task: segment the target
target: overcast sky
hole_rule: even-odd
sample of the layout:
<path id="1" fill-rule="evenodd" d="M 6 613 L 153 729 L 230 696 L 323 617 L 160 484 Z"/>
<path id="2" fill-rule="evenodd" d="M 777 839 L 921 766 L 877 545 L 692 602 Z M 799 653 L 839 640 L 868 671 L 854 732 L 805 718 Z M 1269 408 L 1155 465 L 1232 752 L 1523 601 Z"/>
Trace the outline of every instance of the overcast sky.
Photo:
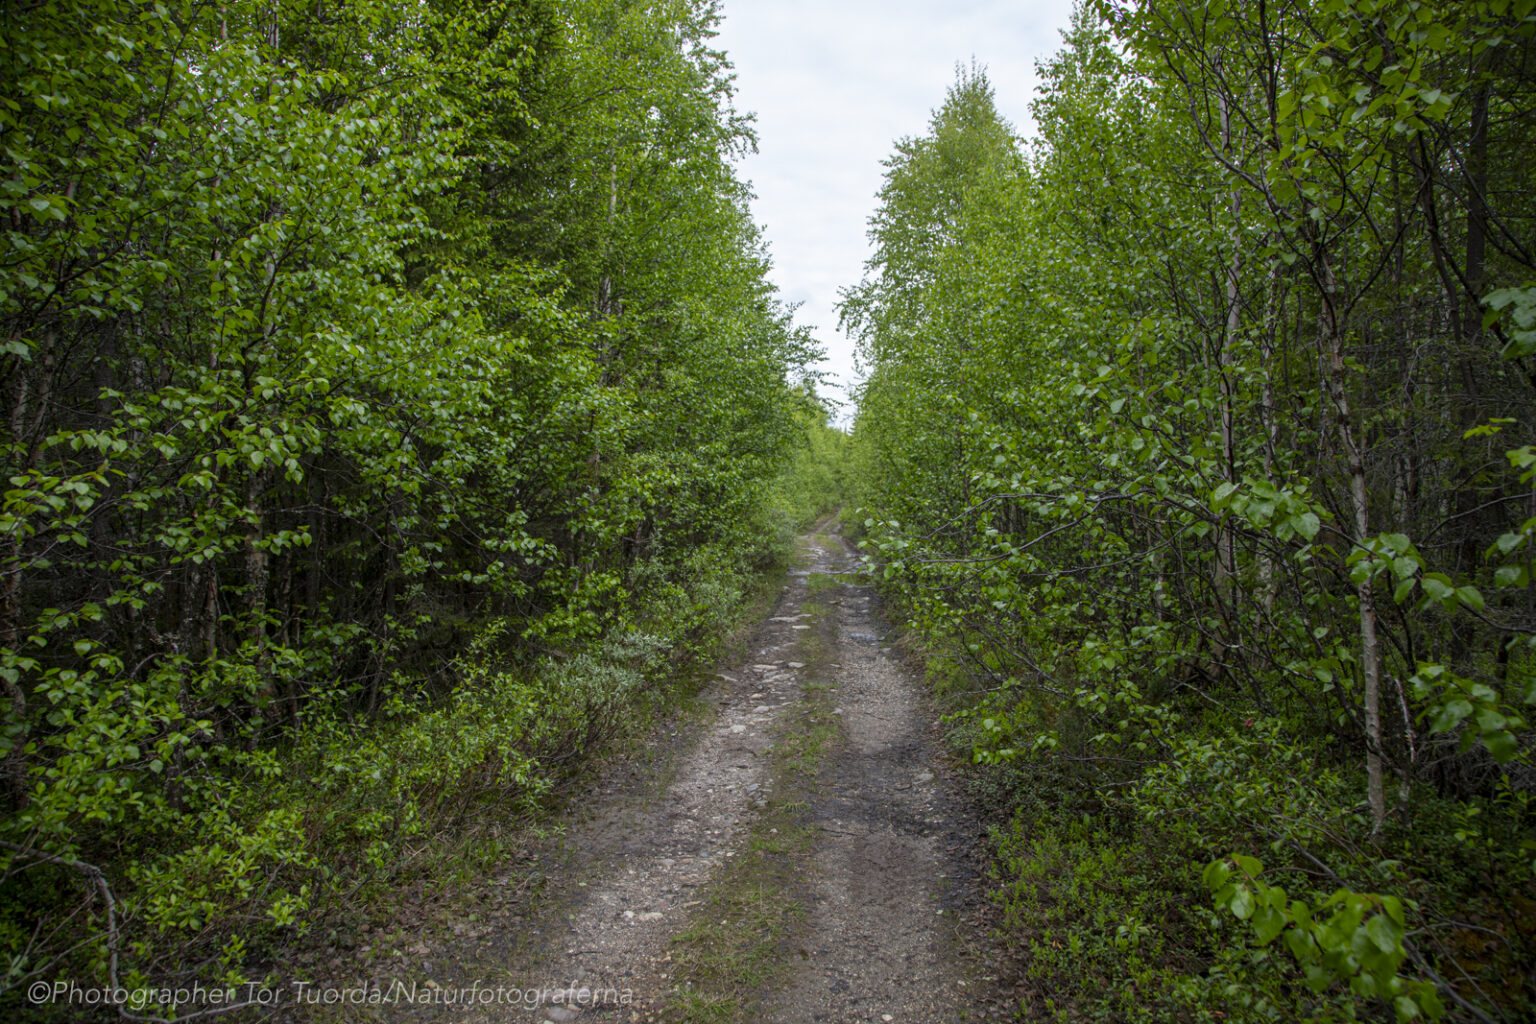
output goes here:
<path id="1" fill-rule="evenodd" d="M 860 280 L 868 249 L 865 235 L 886 159 L 899 137 L 921 134 L 955 78 L 955 65 L 975 60 L 986 68 L 1001 112 L 1022 136 L 1032 135 L 1028 106 L 1036 89 L 1035 61 L 1057 52 L 1071 15 L 1072 0 L 937 0 L 723 0 L 724 21 L 716 44 L 727 52 L 737 72 L 737 108 L 756 113 L 760 152 L 741 163 L 741 174 L 753 184 L 755 220 L 765 227 L 774 265 L 773 277 L 785 301 L 802 303 L 796 322 L 812 327 L 829 354 L 824 368 L 838 385 L 850 384 L 855 376 L 852 344 L 837 331 L 837 291 Z"/>

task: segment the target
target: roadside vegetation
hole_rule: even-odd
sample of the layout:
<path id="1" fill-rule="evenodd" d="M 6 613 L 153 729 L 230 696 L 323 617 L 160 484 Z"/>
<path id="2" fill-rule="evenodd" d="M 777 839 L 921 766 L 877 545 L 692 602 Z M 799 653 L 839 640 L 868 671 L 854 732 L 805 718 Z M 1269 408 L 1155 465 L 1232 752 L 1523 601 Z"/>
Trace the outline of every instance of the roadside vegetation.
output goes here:
<path id="1" fill-rule="evenodd" d="M 25 1006 L 28 983 L 65 977 L 96 986 L 238 985 L 341 905 L 367 902 L 469 835 L 494 859 L 502 842 L 484 824 L 537 812 L 571 772 L 712 651 L 759 574 L 781 561 L 793 502 L 826 489 L 790 466 L 823 440 L 811 386 L 815 347 L 778 302 L 732 160 L 754 144 L 748 119 L 732 105 L 728 63 L 710 46 L 713 6 L 692 0 L 640 5 L 594 0 L 475 3 L 69 3 L 8 7 L 0 19 L 3 257 L 0 273 L 0 439 L 5 485 L 0 517 L 0 1014 L 79 1012 Z"/>
<path id="2" fill-rule="evenodd" d="M 889 160 L 865 280 L 844 292 L 843 316 L 870 368 L 851 442 L 855 515 L 889 601 L 928 654 L 958 748 L 977 762 L 977 787 L 992 808 L 1005 931 L 1029 973 L 1029 1019 L 1124 1021 L 1528 1020 L 1536 1009 L 1536 772 L 1529 718 L 1536 697 L 1535 496 L 1536 204 L 1532 2 L 1183 3 L 1085 3 L 1061 52 L 1041 66 L 1037 140 L 1025 145 L 998 115 L 984 71 L 964 68 L 923 136 L 900 140 Z"/>
<path id="3" fill-rule="evenodd" d="M 28 1005 L 27 986 L 66 978 L 94 988 L 236 987 L 351 920 L 387 922 L 390 896 L 430 871 L 465 882 L 516 854 L 504 823 L 538 821 L 598 754 L 676 706 L 805 528 L 841 510 L 908 641 L 920 649 L 992 831 L 1002 932 L 1025 973 L 1024 1016 L 1074 1022 L 1521 1021 L 1536 1015 L 1536 588 L 1536 0 L 1281 0 L 1277 3 L 1085 0 L 1059 54 L 1044 63 L 1031 143 L 1000 117 L 984 70 L 964 67 L 924 134 L 897 142 L 870 229 L 875 255 L 840 307 L 868 372 L 850 431 L 818 391 L 817 346 L 777 299 L 734 160 L 755 145 L 705 0 L 59 2 L 0 10 L 0 480 L 0 1016 L 80 1020 L 80 1007 Z M 804 811 L 837 725 L 815 683 L 775 744 L 772 795 L 674 951 L 688 1019 L 749 1020 L 758 988 L 784 969 L 813 832 Z"/>
<path id="4" fill-rule="evenodd" d="M 787 546 L 794 537 L 843 507 L 849 495 L 849 435 L 833 424 L 834 406 L 806 387 L 798 392 L 801 401 L 796 414 L 796 422 L 803 433 L 787 468 L 776 481 L 770 500 L 781 529 L 780 543 Z"/>

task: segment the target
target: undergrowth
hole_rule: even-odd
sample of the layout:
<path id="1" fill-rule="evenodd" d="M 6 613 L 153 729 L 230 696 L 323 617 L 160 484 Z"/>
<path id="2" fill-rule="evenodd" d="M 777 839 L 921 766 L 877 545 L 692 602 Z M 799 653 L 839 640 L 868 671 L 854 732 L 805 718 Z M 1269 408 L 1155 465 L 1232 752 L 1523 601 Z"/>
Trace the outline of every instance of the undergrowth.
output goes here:
<path id="1" fill-rule="evenodd" d="M 739 622 L 755 616 L 777 588 L 778 573 L 746 572 L 735 558 L 701 550 L 670 576 L 649 580 L 646 591 L 632 593 L 628 623 L 581 647 L 521 665 L 506 652 L 519 642 L 500 621 L 486 624 L 457 662 L 459 682 L 446 697 L 434 698 L 403 680 L 372 719 L 335 712 L 306 714 L 286 749 L 248 753 L 209 767 L 210 781 L 226 797 L 197 820 L 200 832 L 144 848 L 133 856 L 113 894 L 119 929 L 136 931 L 141 972 L 122 977 L 127 990 L 201 960 L 204 973 L 239 990 L 303 948 L 344 945 L 365 926 L 390 922 L 393 903 L 420 884 L 444 894 L 507 863 L 525 841 L 524 834 L 577 790 L 594 756 L 643 734 L 657 716 L 685 701 L 723 648 L 740 641 Z M 71 869 L 44 865 L 9 880 L 0 921 L 30 900 L 50 900 L 76 882 Z M 117 1018 L 115 1009 L 60 1005 L 29 1006 L 15 988 L 0 997 L 9 1019 L 46 1022 Z M 26 948 L 25 936 L 10 935 L 12 948 Z"/>

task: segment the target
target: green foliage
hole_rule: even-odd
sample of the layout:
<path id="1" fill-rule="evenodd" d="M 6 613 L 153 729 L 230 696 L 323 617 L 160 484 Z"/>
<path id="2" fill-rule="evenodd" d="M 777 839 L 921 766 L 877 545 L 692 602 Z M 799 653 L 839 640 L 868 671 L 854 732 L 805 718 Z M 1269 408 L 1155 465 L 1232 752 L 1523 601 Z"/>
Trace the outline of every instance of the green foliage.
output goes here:
<path id="1" fill-rule="evenodd" d="M 790 462 L 775 481 L 772 502 L 784 533 L 797 533 L 842 507 L 848 495 L 848 435 L 830 424 L 831 409 L 809 389 L 798 392 L 804 401 L 797 418 L 803 433 L 802 442 L 795 450 Z"/>
<path id="2" fill-rule="evenodd" d="M 1089 813 L 1038 805 L 1019 815 L 998 836 L 998 863 L 1004 874 L 1001 892 L 1005 934 L 1028 953 L 1026 1014 L 1058 1020 L 1153 1021 L 1166 1018 L 1166 1002 L 1176 998 L 1179 975 L 1165 936 L 1176 921 L 1181 929 L 1203 927 L 1181 907 L 1168 902 L 1159 873 L 1167 865 L 1116 826 Z"/>
<path id="3" fill-rule="evenodd" d="M 404 7 L 388 0 L 344 4 L 119 4 L 73 0 L 0 18 L 8 176 L 0 193 L 4 493 L 0 493 L 0 753 L 3 1004 L 39 975 L 176 984 L 236 976 L 343 894 L 397 871 L 409 846 L 489 802 L 514 813 L 534 808 L 562 770 L 656 700 L 668 675 L 711 650 L 710 635 L 772 554 L 770 487 L 800 447 L 804 399 L 793 387 L 816 352 L 776 300 L 732 159 L 753 141 L 730 96 L 728 63 L 709 47 L 713 5 L 511 0 Z"/>
<path id="4" fill-rule="evenodd" d="M 1528 728 L 1536 625 L 1530 605 L 1532 436 L 1526 305 L 1536 190 L 1525 148 L 1536 141 L 1535 82 L 1520 55 L 1536 32 L 1530 3 L 1091 4 L 1080 12 L 1062 52 L 1042 66 L 1038 142 L 1019 147 L 979 71 L 963 71 L 923 137 L 897 142 L 870 235 L 876 253 L 842 307 L 870 368 L 852 435 L 853 489 L 869 558 L 911 630 L 969 698 L 951 713 L 982 773 L 1045 784 L 1065 814 L 1032 805 L 1018 821 L 1003 889 L 1021 935 L 1032 913 L 1078 922 L 1073 953 L 1096 965 L 1093 983 L 1079 984 L 1067 957 L 1029 940 L 1043 989 L 1056 987 L 1062 1014 L 1200 1018 L 1209 999 L 1227 1019 L 1353 1019 L 1378 1014 L 1519 1017 L 1536 1005 L 1528 974 L 1508 975 L 1536 938 L 1490 906 L 1536 897 L 1527 845 L 1532 739 Z M 1225 851 L 1266 852 L 1271 872 L 1306 877 L 1280 908 L 1269 882 L 1222 879 L 1250 932 L 1219 919 L 1189 927 L 1205 897 L 1198 869 Z M 1102 846 L 1151 863 L 1136 898 L 1113 898 L 1075 880 L 1096 870 L 1073 821 L 1092 814 Z M 1118 916 L 1147 928 L 1170 982 L 1154 986 L 1092 934 Z M 1476 870 L 1445 851 L 1474 834 L 1488 863 Z M 1513 960 L 1445 938 L 1484 930 Z M 1185 916 L 1149 920 L 1140 894 Z M 1132 984 L 1154 1010 L 1109 996 Z M 1007 886 L 1039 874 L 1033 897 Z"/>
<path id="5" fill-rule="evenodd" d="M 1356 893 L 1340 889 L 1314 908 L 1302 900 L 1288 899 L 1284 889 L 1261 881 L 1262 864 L 1250 856 L 1236 855 L 1210 863 L 1202 876 L 1218 906 L 1251 926 L 1257 945 L 1266 946 L 1278 939 L 1303 967 L 1307 986 L 1319 993 L 1338 980 L 1348 985 L 1351 991 L 1362 997 L 1390 999 L 1400 1022 L 1422 1017 L 1439 1020 L 1446 1013 L 1432 984 L 1398 978 L 1398 970 L 1407 956 L 1403 946 L 1407 925 L 1403 902 L 1395 897 Z"/>

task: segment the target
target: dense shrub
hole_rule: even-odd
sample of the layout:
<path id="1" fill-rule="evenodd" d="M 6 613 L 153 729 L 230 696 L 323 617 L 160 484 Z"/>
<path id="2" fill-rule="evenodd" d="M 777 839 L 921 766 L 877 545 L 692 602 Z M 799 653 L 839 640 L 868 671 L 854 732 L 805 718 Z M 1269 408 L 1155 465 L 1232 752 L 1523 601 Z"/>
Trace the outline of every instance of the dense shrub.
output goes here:
<path id="1" fill-rule="evenodd" d="M 1530 705 L 1536 701 L 1532 591 L 1531 303 L 1533 222 L 1531 4 L 1265 4 L 1086 4 L 1060 54 L 1042 66 L 1038 143 L 1021 148 L 978 69 L 964 70 L 923 136 L 898 142 L 871 231 L 876 253 L 842 307 L 870 368 L 853 433 L 854 488 L 871 558 L 914 634 L 967 698 L 954 721 L 984 772 L 1018 772 L 1025 801 L 999 839 L 1010 925 L 1063 1019 L 1191 1019 L 1522 1018 L 1536 1005 L 1530 929 L 1494 907 L 1529 906 L 1533 897 Z"/>
<path id="2" fill-rule="evenodd" d="M 776 301 L 732 160 L 752 139 L 731 102 L 728 65 L 709 46 L 712 5 L 507 0 L 493 3 L 69 3 L 9 7 L 0 18 L 0 126 L 6 153 L 0 274 L 0 441 L 6 485 L 0 510 L 0 785 L 0 1006 L 13 1007 L 32 979 L 163 985 L 234 978 L 340 896 L 391 877 L 413 847 L 490 805 L 509 815 L 536 805 L 573 763 L 657 699 L 664 681 L 710 650 L 710 638 L 771 554 L 767 493 L 796 448 L 802 401 L 795 389 L 813 350 Z"/>

